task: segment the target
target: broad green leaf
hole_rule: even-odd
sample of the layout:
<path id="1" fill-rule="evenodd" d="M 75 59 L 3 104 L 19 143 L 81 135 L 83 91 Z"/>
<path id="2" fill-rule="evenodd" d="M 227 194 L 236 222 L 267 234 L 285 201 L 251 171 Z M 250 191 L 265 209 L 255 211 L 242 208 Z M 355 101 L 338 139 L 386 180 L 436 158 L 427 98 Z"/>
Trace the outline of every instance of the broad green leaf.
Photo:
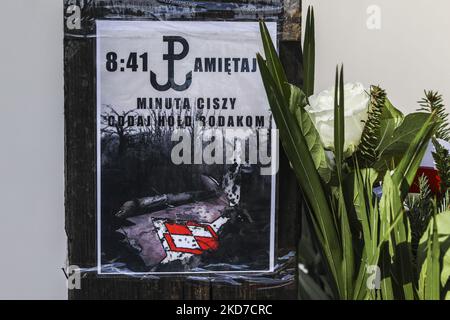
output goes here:
<path id="1" fill-rule="evenodd" d="M 321 138 L 308 113 L 304 108 L 306 103 L 304 94 L 297 86 L 286 84 L 290 93 L 289 106 L 290 111 L 294 114 L 298 124 L 304 136 L 316 168 L 326 184 L 331 180 L 331 171 L 323 145 Z"/>
<path id="2" fill-rule="evenodd" d="M 296 114 L 297 109 L 304 109 L 307 104 L 306 97 L 304 93 L 301 89 L 294 85 L 287 83 L 285 83 L 286 91 L 289 92 L 289 110 L 292 114 Z M 298 123 L 300 124 L 298 125 L 302 125 L 303 121 Z M 309 122 L 313 123 L 312 122 L 311 119 Z"/>
<path id="3" fill-rule="evenodd" d="M 402 122 L 404 118 L 403 114 L 392 105 L 388 98 L 386 98 L 382 111 L 380 119 L 380 127 L 377 133 L 379 135 L 376 140 L 378 141 L 377 154 L 381 155 L 381 149 L 384 149 L 385 145 L 389 143 L 392 137 L 395 130 Z M 384 167 L 385 163 L 385 159 L 381 159 L 374 167 Z"/>
<path id="4" fill-rule="evenodd" d="M 396 127 L 398 127 L 400 125 L 404 118 L 404 116 L 402 112 L 393 106 L 393 105 L 389 99 L 386 99 L 385 106 L 386 110 L 387 111 L 383 113 L 383 118 L 389 118 L 394 120 L 395 126 Z"/>
<path id="5" fill-rule="evenodd" d="M 434 115 L 430 115 L 422 125 L 408 148 L 399 164 L 395 170 L 392 178 L 393 182 L 397 185 L 400 191 L 401 199 L 404 199 L 408 193 L 417 171 L 421 163 L 427 149 L 430 141 L 435 131 L 437 124 L 436 124 Z"/>
<path id="6" fill-rule="evenodd" d="M 391 136 L 380 145 L 379 150 L 381 160 L 389 162 L 393 158 L 401 157 L 407 149 L 421 128 L 421 124 L 425 123 L 428 118 L 429 118 L 429 114 L 425 113 L 412 113 L 407 115 L 398 127 L 393 131 Z"/>

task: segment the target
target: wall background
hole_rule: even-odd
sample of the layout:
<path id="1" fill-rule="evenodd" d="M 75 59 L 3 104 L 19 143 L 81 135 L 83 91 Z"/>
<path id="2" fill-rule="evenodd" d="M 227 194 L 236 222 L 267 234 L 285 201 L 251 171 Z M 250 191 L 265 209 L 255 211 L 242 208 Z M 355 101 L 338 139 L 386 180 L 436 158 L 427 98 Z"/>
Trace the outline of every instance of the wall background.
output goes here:
<path id="1" fill-rule="evenodd" d="M 64 202 L 63 135 L 63 55 L 62 0 L 2 0 L 0 4 L 0 154 L 0 299 L 63 299 L 67 298 L 65 277 L 61 269 L 65 262 Z"/>
<path id="2" fill-rule="evenodd" d="M 368 86 L 372 84 L 383 86 L 394 105 L 405 112 L 416 111 L 417 101 L 422 98 L 424 89 L 438 90 L 447 102 L 447 108 L 450 112 L 450 2 L 446 0 L 435 0 L 431 1 L 421 0 L 303 0 L 304 17 L 308 5 L 314 5 L 316 22 L 316 93 L 334 84 L 334 79 L 336 64 L 344 63 L 346 81 L 358 81 Z M 381 10 L 381 30 L 369 30 L 366 23 L 369 17 L 366 11 L 370 5 L 377 5 Z"/>
<path id="3" fill-rule="evenodd" d="M 64 200 L 63 72 L 62 65 L 63 49 L 62 0 L 2 0 L 0 14 L 0 110 L 1 114 L 0 143 L 0 299 L 63 299 L 67 298 L 65 278 L 61 269 L 65 263 Z M 317 52 L 316 91 L 329 87 L 333 81 L 336 63 L 345 62 L 346 81 L 360 81 L 367 85 L 379 84 L 385 88 L 396 106 L 405 111 L 414 111 L 417 107 L 416 101 L 422 97 L 423 88 L 440 90 L 450 105 L 450 42 L 447 35 L 450 30 L 450 2 L 446 0 L 436 0 L 432 2 L 424 0 L 304 0 L 302 5 L 314 4 L 316 12 Z M 381 10 L 381 30 L 369 30 L 366 25 L 368 17 L 366 11 L 369 5 L 378 5 Z"/>

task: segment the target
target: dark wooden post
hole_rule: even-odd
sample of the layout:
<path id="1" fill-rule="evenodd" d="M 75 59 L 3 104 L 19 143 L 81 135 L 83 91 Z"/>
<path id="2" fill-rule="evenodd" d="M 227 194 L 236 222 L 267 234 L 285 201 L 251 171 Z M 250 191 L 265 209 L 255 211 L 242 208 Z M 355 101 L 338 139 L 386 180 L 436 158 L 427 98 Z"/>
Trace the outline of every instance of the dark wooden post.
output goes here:
<path id="1" fill-rule="evenodd" d="M 70 265 L 76 265 L 82 268 L 92 268 L 92 272 L 84 273 L 81 282 L 81 290 L 69 290 L 69 299 L 260 299 L 295 299 L 297 295 L 296 290 L 296 280 L 286 286 L 275 288 L 247 283 L 238 286 L 206 281 L 195 281 L 182 277 L 167 277 L 159 279 L 114 276 L 100 277 L 96 273 L 96 130 L 95 37 L 88 37 L 89 27 L 78 30 L 68 30 L 65 24 L 66 34 L 64 41 L 65 99 L 65 182 L 66 229 L 68 240 L 68 257 Z M 298 216 L 298 187 L 285 156 L 281 150 L 280 162 L 278 198 L 278 235 L 277 242 L 279 247 L 296 250 L 299 229 Z M 301 0 L 285 0 L 280 47 L 280 53 L 290 81 L 297 84 L 301 83 L 300 43 L 301 21 Z M 100 13 L 92 5 L 92 0 L 65 0 L 65 16 L 68 16 L 67 8 L 74 4 L 81 8 L 81 26 L 91 26 Z M 145 6 L 146 1 L 138 1 L 141 6 Z M 127 12 L 128 15 L 139 14 L 135 12 Z M 111 5 L 117 1 L 108 1 Z"/>

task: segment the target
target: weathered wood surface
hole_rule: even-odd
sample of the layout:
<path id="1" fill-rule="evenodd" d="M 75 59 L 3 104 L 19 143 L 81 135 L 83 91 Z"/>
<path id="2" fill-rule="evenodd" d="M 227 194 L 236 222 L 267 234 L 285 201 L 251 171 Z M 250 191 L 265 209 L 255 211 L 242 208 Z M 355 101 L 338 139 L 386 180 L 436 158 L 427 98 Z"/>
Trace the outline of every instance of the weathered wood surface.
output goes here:
<path id="1" fill-rule="evenodd" d="M 96 234 L 97 230 L 96 221 L 96 84 L 95 37 L 86 36 L 91 31 L 83 29 L 79 31 L 71 31 L 71 36 L 66 36 L 64 42 L 65 56 L 64 60 L 65 80 L 65 174 L 66 184 L 65 195 L 66 217 L 66 231 L 68 239 L 68 259 L 70 265 L 77 265 L 83 268 L 94 268 L 97 263 Z M 102 277 L 93 272 L 84 273 L 81 282 L 81 290 L 69 290 L 69 299 L 190 299 L 194 300 L 209 299 L 296 299 L 296 281 L 286 286 L 267 286 L 251 283 L 245 283 L 237 286 L 224 283 L 205 281 L 197 281 L 181 277 L 165 277 L 160 279 L 114 276 Z M 280 162 L 277 221 L 277 247 L 295 250 L 297 244 L 299 225 L 297 216 L 298 208 L 298 187 L 285 156 L 281 150 Z M 297 84 L 301 83 L 300 46 L 299 38 L 300 26 L 300 0 L 287 0 L 285 5 L 297 11 L 289 11 L 289 22 L 292 26 L 284 26 L 283 30 L 295 30 L 284 32 L 283 39 L 288 39 L 280 42 L 280 53 L 284 64 L 287 68 L 289 80 Z M 90 6 L 84 6 L 82 23 L 91 27 L 96 15 Z M 66 0 L 66 7 L 71 4 L 82 4 L 90 1 L 74 1 Z"/>

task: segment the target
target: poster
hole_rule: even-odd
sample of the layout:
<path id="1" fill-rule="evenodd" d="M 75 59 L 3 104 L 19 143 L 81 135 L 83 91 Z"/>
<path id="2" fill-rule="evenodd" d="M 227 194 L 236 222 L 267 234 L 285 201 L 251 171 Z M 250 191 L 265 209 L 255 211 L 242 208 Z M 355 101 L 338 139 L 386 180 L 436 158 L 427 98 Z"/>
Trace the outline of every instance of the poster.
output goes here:
<path id="1" fill-rule="evenodd" d="M 130 21 L 97 21 L 97 158 L 98 272 L 102 274 L 128 273 L 133 274 L 224 273 L 270 272 L 274 267 L 275 245 L 275 182 L 278 148 L 274 125 L 256 60 L 256 53 L 263 51 L 258 22 Z M 268 23 L 272 38 L 276 41 L 276 23 Z"/>

